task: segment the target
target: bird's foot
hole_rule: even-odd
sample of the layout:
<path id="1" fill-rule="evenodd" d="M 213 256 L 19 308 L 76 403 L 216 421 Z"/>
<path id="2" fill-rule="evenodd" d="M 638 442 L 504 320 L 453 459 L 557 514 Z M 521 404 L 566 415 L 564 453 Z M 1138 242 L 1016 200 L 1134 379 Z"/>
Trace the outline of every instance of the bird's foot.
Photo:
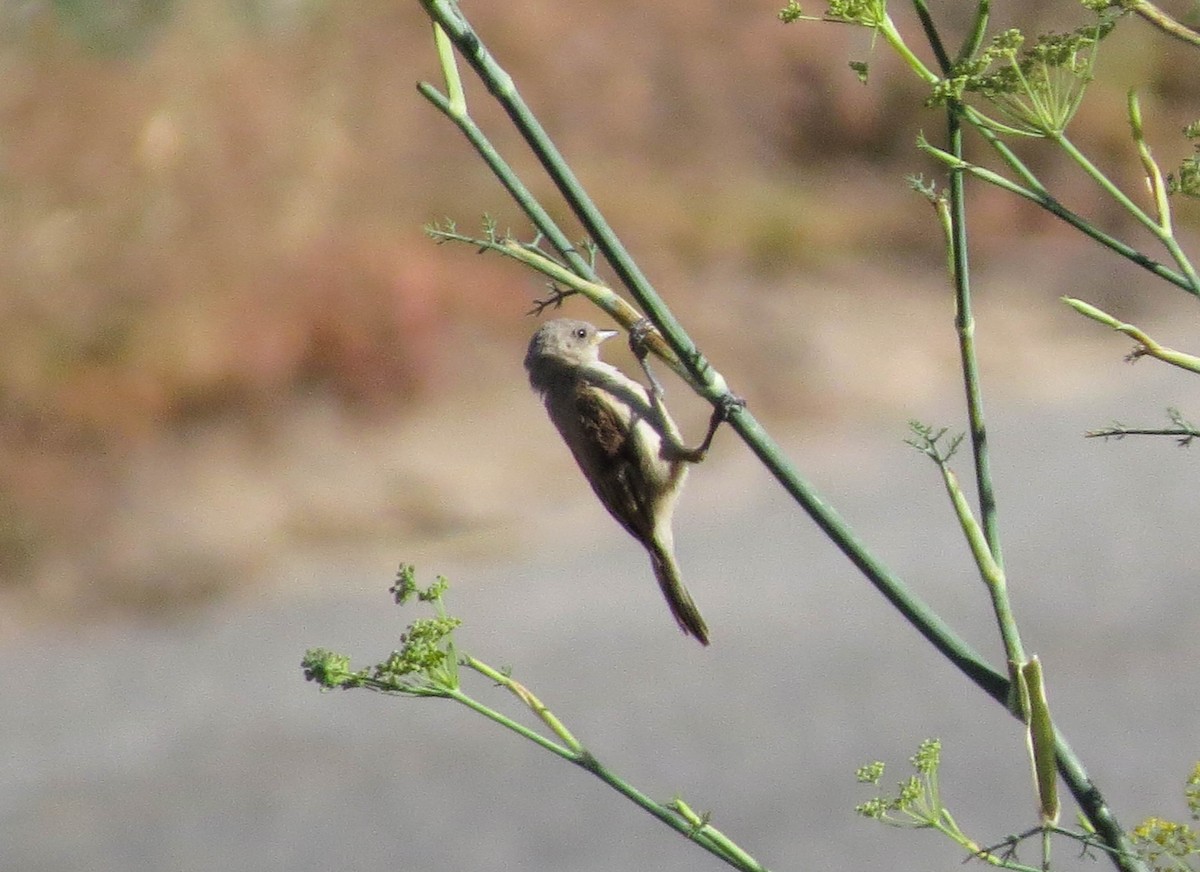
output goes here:
<path id="1" fill-rule="evenodd" d="M 648 341 L 649 337 L 657 331 L 654 325 L 647 317 L 640 317 L 629 329 L 629 348 L 639 361 L 644 361 L 649 352 Z"/>

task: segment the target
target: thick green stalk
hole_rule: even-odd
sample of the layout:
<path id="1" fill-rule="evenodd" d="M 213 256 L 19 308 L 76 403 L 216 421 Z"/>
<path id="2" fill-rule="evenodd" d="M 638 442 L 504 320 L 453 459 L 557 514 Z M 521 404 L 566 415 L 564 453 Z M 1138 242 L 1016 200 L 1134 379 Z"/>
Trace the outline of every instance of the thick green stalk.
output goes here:
<path id="1" fill-rule="evenodd" d="M 963 175 L 960 168 L 952 166 L 949 173 L 949 208 L 951 223 L 949 238 L 951 266 L 956 298 L 955 324 L 958 337 L 983 530 L 992 559 L 1002 574 L 1003 566 L 996 502 L 990 470 L 990 457 L 974 337 L 975 327 L 971 300 Z M 935 54 L 943 76 L 952 75 L 953 66 L 925 0 L 912 0 L 927 40 Z M 984 0 L 977 5 L 974 23 L 958 55 L 959 59 L 971 56 L 981 42 L 989 15 L 989 3 Z M 952 101 L 947 107 L 949 153 L 961 162 L 963 152 L 961 104 Z M 1012 650 L 1007 652 L 1012 661 Z"/>
<path id="2" fill-rule="evenodd" d="M 894 607 L 941 653 L 989 695 L 1003 703 L 1007 697 L 1008 683 L 1005 677 L 992 670 L 977 652 L 962 639 L 899 578 L 862 543 L 840 516 L 793 467 L 778 446 L 752 416 L 745 414 L 733 417 L 731 424 L 756 456 L 826 535 Z"/>
<path id="3" fill-rule="evenodd" d="M 996 500 L 990 469 L 990 453 L 974 337 L 975 331 L 970 285 L 963 175 L 960 170 L 951 170 L 949 180 L 952 258 L 956 299 L 956 313 L 955 324 L 959 339 L 959 345 L 980 509 L 981 525 L 993 558 L 998 566 L 1003 569 Z M 948 136 L 950 153 L 962 159 L 962 127 L 956 103 L 951 105 L 948 109 Z"/>

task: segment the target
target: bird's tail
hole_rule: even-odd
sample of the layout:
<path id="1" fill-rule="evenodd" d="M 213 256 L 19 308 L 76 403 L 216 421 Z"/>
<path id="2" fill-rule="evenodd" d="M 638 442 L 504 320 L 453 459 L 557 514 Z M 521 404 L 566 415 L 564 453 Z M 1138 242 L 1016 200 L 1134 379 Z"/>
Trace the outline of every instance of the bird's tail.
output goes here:
<path id="1" fill-rule="evenodd" d="M 708 628 L 696 605 L 682 581 L 670 543 L 651 542 L 648 549 L 657 581 L 674 617 L 684 633 L 694 636 L 704 645 L 709 645 Z"/>

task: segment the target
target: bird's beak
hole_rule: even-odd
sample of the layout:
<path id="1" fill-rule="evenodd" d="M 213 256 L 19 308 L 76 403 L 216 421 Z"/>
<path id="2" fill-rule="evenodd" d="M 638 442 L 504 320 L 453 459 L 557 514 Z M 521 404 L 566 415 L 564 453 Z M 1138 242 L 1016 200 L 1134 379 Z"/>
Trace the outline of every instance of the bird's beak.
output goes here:
<path id="1" fill-rule="evenodd" d="M 619 331 L 613 330 L 596 330 L 597 340 L 597 344 L 604 341 L 612 338 L 618 335 Z"/>

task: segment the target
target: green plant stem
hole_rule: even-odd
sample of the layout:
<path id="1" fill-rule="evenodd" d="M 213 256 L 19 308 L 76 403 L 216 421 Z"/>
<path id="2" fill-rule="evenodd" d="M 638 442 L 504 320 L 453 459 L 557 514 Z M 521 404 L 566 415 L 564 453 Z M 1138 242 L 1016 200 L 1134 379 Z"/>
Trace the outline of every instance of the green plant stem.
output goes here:
<path id="1" fill-rule="evenodd" d="M 1188 279 L 1195 292 L 1200 295 L 1200 278 L 1175 237 L 1170 202 L 1166 183 L 1145 139 L 1141 116 L 1140 105 L 1136 92 L 1131 89 L 1127 97 L 1127 109 L 1131 130 L 1155 204 L 1157 218 L 1154 232 Z"/>
<path id="2" fill-rule="evenodd" d="M 993 561 L 1002 575 L 1003 563 L 996 500 L 990 468 L 990 456 L 977 358 L 974 341 L 975 329 L 971 296 L 965 196 L 962 169 L 952 167 L 949 172 L 950 256 L 956 301 L 955 325 L 958 337 L 983 532 Z M 952 74 L 952 65 L 936 25 L 924 0 L 913 0 L 926 37 L 937 58 L 943 75 Z M 957 101 L 947 105 L 947 136 L 949 153 L 960 162 L 963 152 L 962 107 Z M 989 14 L 988 0 L 982 0 L 977 6 L 974 24 L 958 56 L 970 56 L 981 42 Z M 1015 640 L 1015 649 L 1021 648 L 1014 624 L 1006 630 L 1002 625 L 1009 662 L 1013 662 L 1011 641 Z"/>
<path id="3" fill-rule="evenodd" d="M 1165 240 L 1160 228 L 1134 204 L 1125 198 L 1151 225 L 1151 232 L 1162 241 L 1178 265 L 1187 265 L 1184 271 L 1187 275 L 1176 272 L 1127 244 L 1104 232 L 1056 200 L 1035 175 L 994 131 L 989 120 L 975 109 L 963 106 L 963 116 L 988 143 L 1002 160 L 1024 181 L 1023 187 L 993 172 L 943 152 L 939 154 L 930 145 L 921 147 L 948 163 L 956 162 L 965 171 L 989 183 L 1034 202 L 1061 220 L 1123 257 L 1182 289 L 1200 297 L 1200 292 L 1188 259 L 1170 233 Z M 1109 183 L 1107 189 L 1118 190 Z M 1104 178 L 1093 165 L 1094 172 Z"/>
<path id="4" fill-rule="evenodd" d="M 991 131 L 984 128 L 979 131 L 985 136 L 993 136 L 998 151 L 1015 171 L 1019 167 L 1029 187 L 1023 186 L 993 171 L 961 159 L 924 141 L 918 142 L 922 150 L 941 161 L 949 167 L 956 168 L 987 183 L 1029 200 L 1116 253 L 1157 276 L 1184 290 L 1195 293 L 1186 277 L 1094 226 L 1056 200 L 1018 158 Z"/>
<path id="5" fill-rule="evenodd" d="M 921 25 L 926 40 L 933 51 L 939 68 L 943 75 L 948 75 L 952 65 L 949 54 L 945 48 L 939 31 L 928 8 L 926 0 L 913 0 L 913 6 Z"/>
<path id="6" fill-rule="evenodd" d="M 520 98 L 510 76 L 499 67 L 451 0 L 420 0 L 428 15 L 439 25 L 498 100 L 631 294 L 695 377 L 698 392 L 714 403 L 728 404 L 734 398 L 654 292 L 558 154 L 548 136 Z M 749 411 L 730 406 L 730 424 L 774 477 L 831 540 L 866 577 L 930 643 L 973 682 L 1000 703 L 1007 705 L 1009 681 L 990 666 L 858 540 L 840 517 L 799 474 Z M 1124 834 L 1066 741 L 1060 735 L 1056 746 L 1060 770 L 1078 802 L 1103 838 L 1118 852 L 1129 847 Z M 678 830 L 675 819 L 648 806 L 648 810 Z M 1128 872 L 1145 868 L 1132 859 L 1121 865 Z M 910 64 L 918 61 L 909 51 Z"/>
<path id="7" fill-rule="evenodd" d="M 1163 233 L 1173 235 L 1173 222 L 1167 188 L 1165 181 L 1145 139 L 1140 107 L 1140 102 L 1134 89 L 1129 89 L 1127 96 L 1127 111 L 1133 136 L 1154 201 L 1157 215 L 1157 224 Z"/>
<path id="8" fill-rule="evenodd" d="M 998 512 L 990 468 L 990 454 L 977 357 L 974 344 L 975 328 L 970 286 L 963 173 L 952 169 L 950 176 L 950 208 L 952 223 L 952 251 L 956 300 L 956 321 L 973 453 L 982 527 L 990 550 L 997 566 L 1004 569 L 998 525 Z M 948 113 L 948 136 L 950 152 L 961 159 L 962 147 L 962 128 L 958 113 L 952 105 Z"/>
<path id="9" fill-rule="evenodd" d="M 841 518 L 796 471 L 780 449 L 748 410 L 742 409 L 731 412 L 730 424 L 786 490 L 838 547 L 928 640 L 989 694 L 1003 700 L 1007 690 L 1007 680 L 987 665 L 983 658 L 939 619 L 937 615 L 859 541 Z M 552 166 L 561 160 L 544 131 L 516 96 L 511 78 L 498 67 L 461 14 L 446 0 L 420 0 L 428 13 L 442 26 L 494 95 L 500 100 L 520 132 Z M 613 233 L 593 234 L 598 246 L 607 254 Z M 586 200 L 587 208 L 571 203 L 577 214 L 587 214 L 596 207 Z M 575 195 L 576 184 L 564 185 L 563 195 L 570 201 Z M 592 222 L 603 223 L 602 217 L 596 211 Z M 665 309 L 656 297 L 656 305 Z"/>
<path id="10" fill-rule="evenodd" d="M 459 128 L 520 208 L 563 259 L 565 265 L 552 261 L 532 246 L 522 246 L 511 240 L 481 240 L 438 230 L 439 238 L 472 243 L 523 261 L 555 281 L 583 294 L 627 329 L 631 329 L 643 315 L 601 282 L 591 263 L 585 259 L 471 117 L 463 99 L 448 98 L 427 82 L 419 82 L 418 92 Z M 692 374 L 685 366 L 676 352 L 656 333 L 647 338 L 647 346 L 662 358 L 685 381 L 692 382 Z M 442 68 L 450 94 L 463 94 L 456 65 L 442 57 Z M 435 24 L 435 33 L 442 42 L 448 39 L 440 25 Z M 714 381 L 714 389 L 724 385 Z M 727 394 L 719 394 L 723 403 Z"/>
<path id="11" fill-rule="evenodd" d="M 731 842 L 722 833 L 707 825 L 697 827 L 686 820 L 669 806 L 656 802 L 613 773 L 592 756 L 586 752 L 573 761 L 578 765 L 667 825 L 735 868 L 749 872 L 766 872 L 766 868 Z"/>
<path id="12" fill-rule="evenodd" d="M 1200 373 L 1200 357 L 1175 350 L 1159 343 L 1135 325 L 1123 322 L 1097 307 L 1075 298 L 1063 297 L 1062 300 L 1081 314 L 1131 338 L 1139 343 L 1138 356 L 1150 356 L 1194 373 Z"/>
<path id="13" fill-rule="evenodd" d="M 1164 245 L 1185 277 L 1188 284 L 1188 288 L 1193 294 L 1200 295 L 1200 278 L 1172 234 L 1171 229 L 1163 226 L 1154 218 L 1138 206 L 1114 184 L 1064 135 L 1060 135 L 1054 140 L 1099 186 Z"/>
<path id="14" fill-rule="evenodd" d="M 973 320 L 970 315 L 969 285 L 966 281 L 965 201 L 962 182 L 963 159 L 961 121 L 965 118 L 980 121 L 975 126 L 982 131 L 986 126 L 977 112 L 971 117 L 960 103 L 948 106 L 948 133 L 949 155 L 960 167 L 950 171 L 952 231 L 956 288 L 960 309 L 957 315 L 969 413 L 978 412 L 982 425 L 982 403 L 972 403 L 973 384 L 978 388 L 977 371 L 973 377 L 968 367 L 973 366 Z M 1113 850 L 1114 863 L 1125 872 L 1145 872 L 1145 866 L 1138 858 L 1129 839 L 1062 734 L 1055 728 L 1055 752 L 1059 770 L 1076 800 L 1097 831 Z M 993 501 L 990 523 L 986 506 L 990 493 L 990 466 L 986 449 L 986 431 L 981 431 L 983 451 L 982 462 L 973 416 L 971 422 L 984 533 L 1002 579 L 1003 565 L 999 549 Z M 1008 606 L 1006 586 L 988 585 L 993 597 L 993 606 L 1007 650 L 1022 652 L 1022 659 L 1009 661 L 1009 665 L 1022 662 L 1023 656 L 1015 621 Z M 913 0 L 925 31 L 934 47 L 940 44 L 940 38 L 923 0 Z M 1011 691 L 998 700 L 1012 712 Z M 1023 177 L 1041 187 L 1021 163 Z M 1016 156 L 1005 146 L 1002 151 L 1016 160 Z M 990 140 L 1000 146 L 999 138 L 992 135 Z M 985 15 L 987 10 L 981 7 L 976 14 Z M 949 65 L 943 67 L 944 73 L 949 74 Z"/>
<path id="15" fill-rule="evenodd" d="M 1143 435 L 1148 436 L 1166 436 L 1195 439 L 1200 436 L 1200 431 L 1178 428 L 1174 429 L 1162 428 L 1141 428 L 1118 426 L 1106 429 L 1084 432 L 1085 438 L 1123 438 L 1127 436 Z"/>
<path id="16" fill-rule="evenodd" d="M 908 46 L 889 15 L 885 14 L 883 20 L 878 29 L 886 41 L 908 66 L 924 81 L 928 84 L 934 84 L 938 79 L 937 75 L 922 62 Z M 923 0 L 917 0 L 918 8 L 924 8 Z M 938 57 L 940 63 L 945 56 L 943 49 Z M 940 41 L 935 47 L 935 51 L 940 50 Z"/>
<path id="17" fill-rule="evenodd" d="M 451 0 L 420 0 L 428 15 L 444 29 L 463 57 L 485 83 L 489 91 L 509 116 L 590 237 L 603 253 L 616 274 L 689 373 L 691 381 L 700 394 L 715 405 L 730 407 L 736 403 L 724 380 L 709 364 L 669 310 L 601 214 L 519 93 L 511 77 L 498 64 Z"/>
<path id="18" fill-rule="evenodd" d="M 448 688 L 444 695 L 580 767 L 670 827 L 735 868 L 747 872 L 767 872 L 766 868 L 720 831 L 692 813 L 687 815 L 673 807 L 655 801 L 606 767 L 586 749 L 536 696 L 509 676 L 470 656 L 463 656 L 461 663 L 509 690 L 557 735 L 567 744 L 560 745 L 522 724 L 479 702 L 458 688 Z"/>
<path id="19" fill-rule="evenodd" d="M 580 754 L 584 752 L 583 746 L 541 701 L 523 685 L 513 679 L 508 675 L 468 655 L 464 655 L 461 663 L 490 679 L 495 683 L 506 688 L 525 705 L 565 743 L 567 748 L 574 754 Z"/>
<path id="20" fill-rule="evenodd" d="M 860 541 L 836 511 L 827 505 L 811 485 L 797 472 L 778 446 L 752 416 L 745 414 L 732 419 L 731 424 L 758 458 L 786 491 L 806 512 L 822 531 L 867 578 L 886 599 L 943 655 L 988 694 L 1002 701 L 1006 698 L 1008 683 L 1004 677 L 990 668 L 977 652 L 948 626 Z"/>
<path id="21" fill-rule="evenodd" d="M 740 861 L 754 868 L 758 868 L 757 861 L 708 823 L 708 815 L 698 815 L 682 798 L 677 796 L 672 800 L 671 808 L 682 816 L 685 821 L 696 830 L 702 828 L 716 840 L 725 844 L 730 855 Z"/>
<path id="22" fill-rule="evenodd" d="M 606 285 L 580 277 L 568 267 L 556 261 L 535 246 L 521 243 L 509 238 L 494 236 L 483 238 L 460 234 L 453 227 L 432 225 L 426 228 L 426 232 L 438 242 L 452 241 L 468 244 L 477 250 L 494 252 L 517 261 L 551 279 L 554 285 L 562 285 L 582 295 L 622 324 L 631 325 L 640 319 L 640 313 Z"/>
<path id="23" fill-rule="evenodd" d="M 986 583 L 1010 672 L 1025 659 L 1018 626 L 1011 605 L 1005 577 L 996 500 L 990 465 L 990 454 L 978 361 L 975 346 L 975 326 L 971 293 L 963 171 L 951 169 L 949 180 L 949 208 L 951 220 L 951 260 L 956 302 L 955 326 L 959 342 L 960 360 L 972 446 L 972 453 L 979 504 L 982 544 L 972 536 L 974 523 L 961 490 L 946 463 L 941 464 L 952 499 L 963 504 L 956 507 L 981 574 Z M 947 112 L 950 153 L 961 160 L 963 144 L 961 118 L 956 104 L 950 104 Z M 1010 691 L 1006 704 L 1010 711 L 1017 713 L 1009 684 Z"/>
<path id="24" fill-rule="evenodd" d="M 990 18 L 990 0 L 978 0 L 974 22 L 968 36 L 964 41 L 956 58 L 956 62 L 964 62 L 974 56 L 980 48 L 986 35 Z M 943 66 L 943 70 L 949 69 Z"/>
<path id="25" fill-rule="evenodd" d="M 453 47 L 442 27 L 434 22 L 433 27 L 436 50 L 449 97 L 442 98 L 446 105 L 446 114 L 453 119 L 467 115 L 466 98 Z"/>
<path id="26" fill-rule="evenodd" d="M 1130 7 L 1134 12 L 1168 35 L 1187 43 L 1195 47 L 1200 47 L 1200 33 L 1188 27 L 1169 15 L 1147 0 L 1137 0 Z"/>
<path id="27" fill-rule="evenodd" d="M 445 697 L 451 699 L 484 716 L 496 723 L 549 751 L 569 761 L 578 763 L 577 754 L 570 749 L 556 743 L 528 727 L 481 703 L 459 689 L 445 691 Z"/>
<path id="28" fill-rule="evenodd" d="M 987 586 L 1005 650 L 1007 661 L 1011 664 L 1023 663 L 1026 659 L 1015 619 L 1007 593 L 1006 577 L 1002 565 L 996 561 L 984 532 L 973 516 L 968 502 L 953 471 L 945 460 L 938 459 L 938 463 L 943 477 L 943 481 L 981 576 Z M 1008 704 L 1014 714 L 1020 714 L 1020 709 L 1011 698 Z"/>
<path id="29" fill-rule="evenodd" d="M 1027 725 L 1027 740 L 1039 804 L 1043 827 L 1047 828 L 1058 825 L 1061 809 L 1057 788 L 1057 776 L 1053 744 L 1054 736 L 1053 725 L 1045 692 L 1044 676 L 1039 658 L 1035 655 L 1020 664 L 1016 671 L 1019 694 L 1023 716 Z"/>
<path id="30" fill-rule="evenodd" d="M 455 123 L 536 227 L 566 261 L 566 265 L 553 260 L 534 245 L 520 243 L 508 238 L 493 237 L 485 239 L 459 234 L 455 230 L 436 226 L 427 229 L 436 240 L 462 242 L 518 260 L 574 291 L 579 292 L 629 330 L 644 318 L 641 313 L 601 281 L 589 262 L 583 258 L 466 111 L 453 114 L 451 101 L 426 82 L 418 83 L 418 90 L 427 100 Z M 662 359 L 683 379 L 705 396 L 708 390 L 695 384 L 691 372 L 659 333 L 651 333 L 646 340 L 647 346 Z M 713 373 L 714 386 L 719 384 L 726 393 L 717 395 L 723 404 L 728 395 L 720 376 Z"/>
<path id="31" fill-rule="evenodd" d="M 457 102 L 452 98 L 448 98 L 427 82 L 419 82 L 417 87 L 422 96 L 458 127 L 522 211 L 526 214 L 537 229 L 577 275 L 591 282 L 598 282 L 599 278 L 586 259 L 579 252 L 515 172 L 494 147 L 471 117 L 464 101 Z M 448 79 L 448 91 L 462 93 L 461 81 L 454 88 L 455 79 Z M 445 35 L 439 25 L 434 32 Z"/>

